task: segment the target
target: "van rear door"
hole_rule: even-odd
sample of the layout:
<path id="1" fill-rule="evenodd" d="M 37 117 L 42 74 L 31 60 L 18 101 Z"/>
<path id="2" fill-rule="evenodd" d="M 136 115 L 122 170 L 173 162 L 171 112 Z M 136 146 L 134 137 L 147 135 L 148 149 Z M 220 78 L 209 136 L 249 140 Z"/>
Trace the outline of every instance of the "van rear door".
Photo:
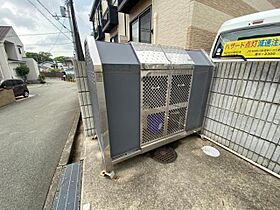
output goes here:
<path id="1" fill-rule="evenodd" d="M 23 95 L 24 92 L 23 81 L 19 80 L 13 80 L 13 88 L 15 96 L 19 96 Z"/>

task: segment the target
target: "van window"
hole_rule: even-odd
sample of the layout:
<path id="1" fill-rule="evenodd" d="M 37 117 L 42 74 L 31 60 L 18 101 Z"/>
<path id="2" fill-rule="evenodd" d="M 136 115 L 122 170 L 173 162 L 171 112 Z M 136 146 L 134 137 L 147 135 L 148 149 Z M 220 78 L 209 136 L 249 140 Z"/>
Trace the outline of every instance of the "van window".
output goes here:
<path id="1" fill-rule="evenodd" d="M 241 40 L 245 40 L 255 38 L 261 38 L 275 36 L 279 36 L 280 34 L 280 25 L 278 24 L 273 24 L 273 25 L 254 27 L 256 28 L 249 28 L 236 30 L 225 32 L 220 34 L 215 45 L 212 56 L 214 58 L 218 58 L 222 57 L 222 53 L 226 42 L 233 41 Z"/>
<path id="2" fill-rule="evenodd" d="M 9 88 L 12 87 L 13 87 L 13 84 L 12 80 L 7 80 L 2 83 L 2 87 L 6 87 L 5 86 Z"/>
<path id="3" fill-rule="evenodd" d="M 16 85 L 22 85 L 23 83 L 23 81 L 21 80 L 13 80 L 13 84 Z"/>

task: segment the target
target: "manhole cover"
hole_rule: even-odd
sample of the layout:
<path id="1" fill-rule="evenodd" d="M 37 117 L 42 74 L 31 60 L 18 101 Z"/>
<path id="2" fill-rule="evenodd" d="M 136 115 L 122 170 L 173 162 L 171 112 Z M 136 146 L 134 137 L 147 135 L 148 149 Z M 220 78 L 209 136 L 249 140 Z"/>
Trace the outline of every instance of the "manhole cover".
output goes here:
<path id="1" fill-rule="evenodd" d="M 175 161 L 177 157 L 177 154 L 175 150 L 171 147 L 162 147 L 157 149 L 153 152 L 152 157 L 153 159 L 161 163 L 166 164 L 170 163 Z"/>
<path id="2" fill-rule="evenodd" d="M 212 157 L 218 157 L 220 156 L 220 152 L 215 148 L 211 146 L 203 146 L 202 149 L 205 154 Z"/>

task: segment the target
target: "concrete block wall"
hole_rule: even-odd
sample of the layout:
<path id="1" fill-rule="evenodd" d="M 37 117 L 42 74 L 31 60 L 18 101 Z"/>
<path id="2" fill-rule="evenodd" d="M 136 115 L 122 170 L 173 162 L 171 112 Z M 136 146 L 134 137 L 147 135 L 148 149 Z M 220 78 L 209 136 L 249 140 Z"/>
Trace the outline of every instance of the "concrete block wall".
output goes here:
<path id="1" fill-rule="evenodd" d="M 10 89 L 8 90 L 4 89 L 0 89 L 0 107 L 4 106 L 11 103 L 15 101 L 15 97 L 13 92 L 14 91 Z"/>
<path id="2" fill-rule="evenodd" d="M 229 148 L 243 156 L 266 168 L 275 173 L 280 175 L 280 81 L 280 62 L 270 62 L 228 62 L 218 63 L 214 74 L 208 102 L 208 111 L 206 111 L 204 128 L 202 132 L 205 136 Z"/>
<path id="3" fill-rule="evenodd" d="M 74 66 L 76 81 L 77 86 L 78 90 L 78 95 L 80 107 L 82 115 L 82 119 L 84 128 L 85 135 L 88 137 L 95 136 L 94 125 L 92 109 L 92 106 L 90 98 L 90 92 L 89 94 L 87 75 L 84 61 L 74 61 Z"/>

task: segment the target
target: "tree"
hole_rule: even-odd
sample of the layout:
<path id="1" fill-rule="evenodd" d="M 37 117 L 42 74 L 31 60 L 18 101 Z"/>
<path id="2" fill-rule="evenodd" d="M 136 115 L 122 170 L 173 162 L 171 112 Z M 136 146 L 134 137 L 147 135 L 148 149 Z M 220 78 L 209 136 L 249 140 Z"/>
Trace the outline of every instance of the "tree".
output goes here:
<path id="1" fill-rule="evenodd" d="M 31 58 L 32 58 L 38 62 L 39 63 L 41 63 L 47 61 L 53 61 L 52 57 L 51 59 L 52 54 L 48 52 L 41 52 L 37 53 L 33 52 L 26 52 L 26 57 Z"/>
<path id="2" fill-rule="evenodd" d="M 15 69 L 18 75 L 24 79 L 25 82 L 27 79 L 27 75 L 29 72 L 30 71 L 26 64 L 22 64 Z"/>
<path id="3" fill-rule="evenodd" d="M 61 63 L 65 63 L 66 57 L 64 56 L 59 56 L 57 57 L 56 57 L 53 59 L 57 62 Z"/>

